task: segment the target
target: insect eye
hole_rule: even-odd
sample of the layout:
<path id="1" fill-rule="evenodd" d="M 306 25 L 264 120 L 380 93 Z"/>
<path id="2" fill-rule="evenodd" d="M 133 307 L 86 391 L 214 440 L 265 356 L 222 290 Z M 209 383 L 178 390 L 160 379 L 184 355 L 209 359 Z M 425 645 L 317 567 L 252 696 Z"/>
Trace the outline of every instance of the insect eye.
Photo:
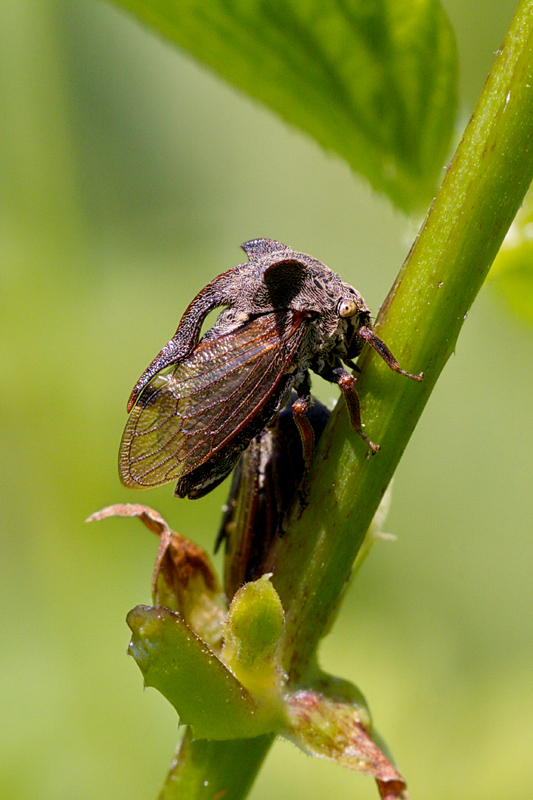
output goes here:
<path id="1" fill-rule="evenodd" d="M 358 308 L 356 302 L 350 299 L 346 298 L 342 298 L 337 305 L 337 314 L 342 318 L 347 318 L 353 316 L 357 312 Z"/>

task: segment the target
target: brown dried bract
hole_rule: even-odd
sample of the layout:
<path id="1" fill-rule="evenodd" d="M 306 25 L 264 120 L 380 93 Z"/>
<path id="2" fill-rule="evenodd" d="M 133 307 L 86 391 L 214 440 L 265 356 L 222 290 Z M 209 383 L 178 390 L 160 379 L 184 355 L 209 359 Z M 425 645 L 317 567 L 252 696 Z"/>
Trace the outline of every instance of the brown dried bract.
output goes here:
<path id="1" fill-rule="evenodd" d="M 170 528 L 162 516 L 149 507 L 138 504 L 117 504 L 105 508 L 91 515 L 87 521 L 97 521 L 115 516 L 136 517 L 148 527 L 151 531 L 160 536 L 160 541 L 152 578 L 152 591 L 154 604 L 163 605 L 175 611 L 179 611 L 193 630 L 205 640 L 211 643 L 214 635 L 217 643 L 222 636 L 216 625 L 222 620 L 224 612 L 218 578 L 212 566 L 210 558 L 202 548 Z"/>

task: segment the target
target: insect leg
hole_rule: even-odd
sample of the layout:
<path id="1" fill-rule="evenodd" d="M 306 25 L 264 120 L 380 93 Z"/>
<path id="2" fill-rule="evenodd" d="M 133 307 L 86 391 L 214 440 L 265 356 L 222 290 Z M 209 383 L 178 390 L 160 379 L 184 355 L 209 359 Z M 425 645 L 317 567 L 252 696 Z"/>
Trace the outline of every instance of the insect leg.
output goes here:
<path id="1" fill-rule="evenodd" d="M 314 451 L 315 439 L 314 432 L 311 424 L 306 415 L 311 403 L 310 393 L 304 396 L 299 396 L 292 406 L 293 418 L 300 435 L 302 446 L 302 453 L 304 465 L 304 475 L 309 469 Z"/>
<path id="2" fill-rule="evenodd" d="M 343 359 L 344 363 L 353 370 L 358 373 L 362 372 L 361 371 L 361 370 L 358 366 L 353 360 L 349 359 Z"/>
<path id="3" fill-rule="evenodd" d="M 390 368 L 391 370 L 404 375 L 414 380 L 419 381 L 423 380 L 423 372 L 417 375 L 409 373 L 400 368 L 399 364 L 387 346 L 370 328 L 363 326 L 358 331 L 358 335 L 362 338 L 366 340 L 369 344 L 381 357 Z"/>
<path id="4" fill-rule="evenodd" d="M 325 378 L 337 383 L 343 394 L 348 411 L 352 428 L 367 444 L 373 455 L 379 451 L 380 446 L 371 441 L 362 431 L 362 427 L 360 411 L 360 401 L 355 386 L 355 377 L 339 366 L 332 369 L 329 376 L 323 373 L 321 373 Z"/>
<path id="5" fill-rule="evenodd" d="M 291 406 L 294 421 L 299 431 L 302 447 L 302 455 L 304 466 L 304 477 L 309 470 L 314 451 L 315 438 L 313 428 L 306 414 L 311 405 L 311 385 L 309 373 L 306 369 L 296 382 L 295 388 L 298 396 Z"/>

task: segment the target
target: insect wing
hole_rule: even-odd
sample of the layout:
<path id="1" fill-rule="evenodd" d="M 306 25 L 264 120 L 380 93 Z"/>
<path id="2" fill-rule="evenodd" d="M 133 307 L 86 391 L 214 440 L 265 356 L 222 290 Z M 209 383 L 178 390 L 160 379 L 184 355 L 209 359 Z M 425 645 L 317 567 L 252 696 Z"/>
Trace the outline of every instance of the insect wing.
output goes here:
<path id="1" fill-rule="evenodd" d="M 180 363 L 169 374 L 156 376 L 142 393 L 130 416 L 123 435 L 119 459 L 119 469 L 122 482 L 134 488 L 145 488 L 160 485 L 179 478 L 204 463 L 230 441 L 261 410 L 296 357 L 305 332 L 306 313 L 294 311 L 283 311 L 266 314 L 223 336 L 200 343 L 190 356 Z"/>

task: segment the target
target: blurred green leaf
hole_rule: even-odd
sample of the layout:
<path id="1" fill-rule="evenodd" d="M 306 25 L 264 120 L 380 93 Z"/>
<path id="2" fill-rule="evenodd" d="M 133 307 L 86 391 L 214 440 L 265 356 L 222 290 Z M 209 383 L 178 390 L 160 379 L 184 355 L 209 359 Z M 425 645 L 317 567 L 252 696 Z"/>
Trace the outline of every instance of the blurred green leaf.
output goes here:
<path id="1" fill-rule="evenodd" d="M 529 323 L 533 325 L 533 194 L 530 190 L 507 235 L 489 274 L 489 280 L 492 287 L 503 295 L 510 308 Z"/>
<path id="2" fill-rule="evenodd" d="M 121 5 L 186 50 L 237 87 L 262 102 L 344 159 L 404 211 L 422 207 L 431 197 L 450 143 L 455 111 L 456 65 L 455 39 L 438 0 L 340 0 L 336 3 L 325 3 L 318 0 L 210 0 L 116 0 Z"/>

